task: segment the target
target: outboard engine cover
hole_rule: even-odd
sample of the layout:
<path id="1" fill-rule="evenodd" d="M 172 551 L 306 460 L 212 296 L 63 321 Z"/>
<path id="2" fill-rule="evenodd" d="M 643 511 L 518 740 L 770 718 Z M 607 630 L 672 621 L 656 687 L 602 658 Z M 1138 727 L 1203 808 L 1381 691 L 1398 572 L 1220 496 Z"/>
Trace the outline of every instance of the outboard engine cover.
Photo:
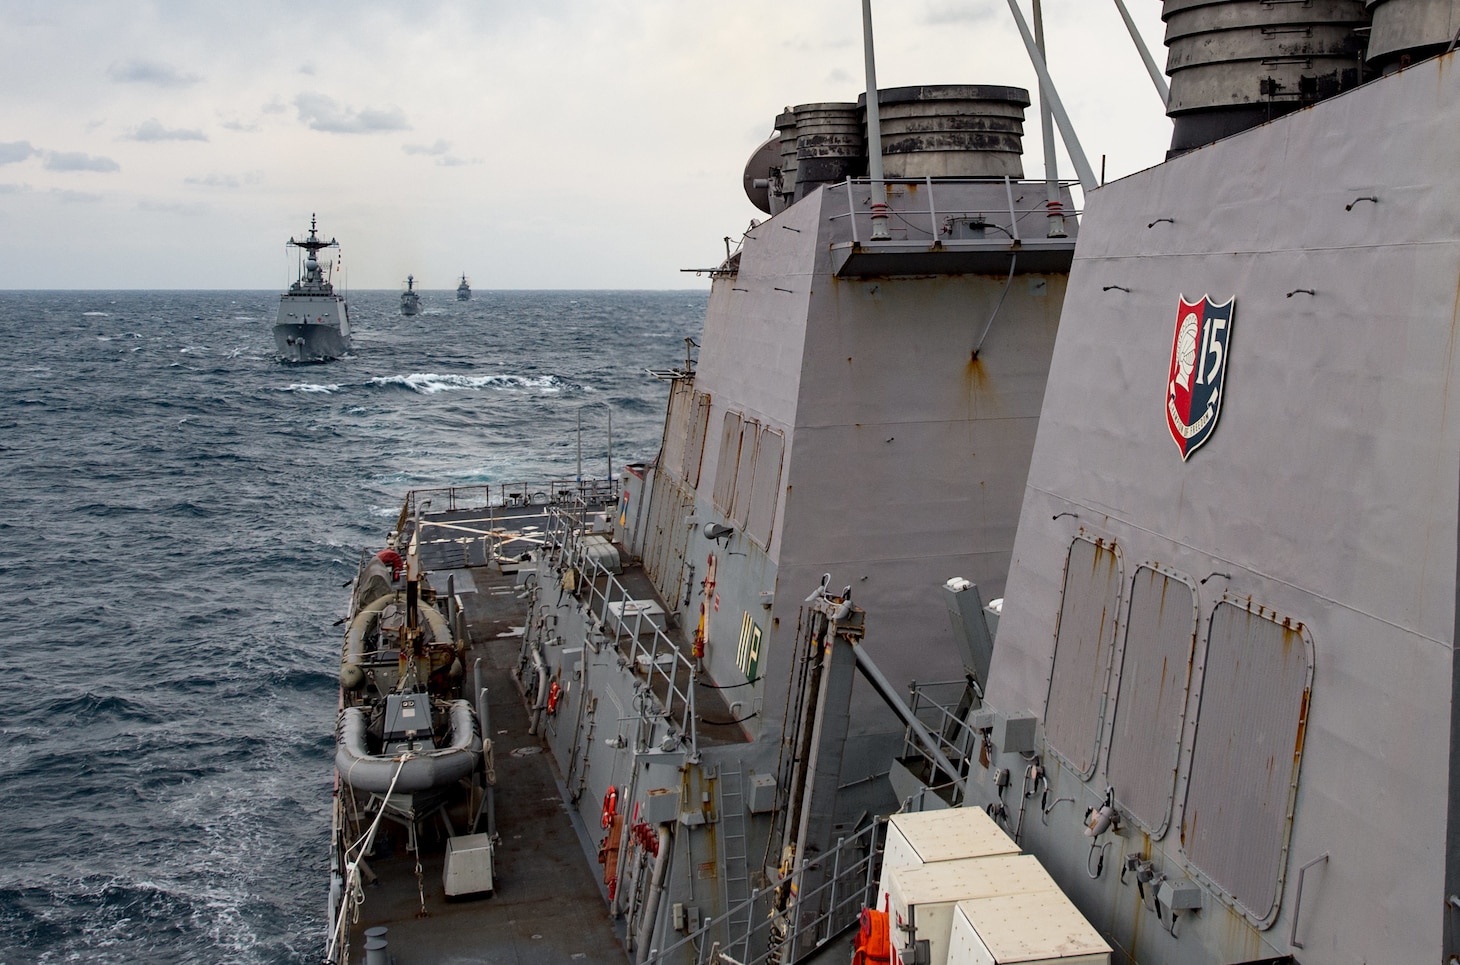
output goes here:
<path id="1" fill-rule="evenodd" d="M 430 701 L 428 695 L 421 693 L 391 694 L 387 695 L 383 738 L 385 743 L 395 749 L 394 745 L 408 743 L 411 750 L 425 750 L 434 748 Z"/>

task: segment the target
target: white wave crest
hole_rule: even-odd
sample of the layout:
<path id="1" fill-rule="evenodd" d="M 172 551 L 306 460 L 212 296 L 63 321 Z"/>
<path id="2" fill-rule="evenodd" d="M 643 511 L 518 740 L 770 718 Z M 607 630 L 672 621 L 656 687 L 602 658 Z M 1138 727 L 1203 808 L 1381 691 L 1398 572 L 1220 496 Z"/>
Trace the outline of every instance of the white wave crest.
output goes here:
<path id="1" fill-rule="evenodd" d="M 291 391 L 304 393 L 327 394 L 338 391 L 341 387 L 337 384 L 327 384 L 295 383 L 284 387 L 283 391 Z"/>
<path id="2" fill-rule="evenodd" d="M 559 392 L 565 384 L 556 376 L 527 377 L 510 375 L 472 376 L 430 373 L 413 373 L 409 375 L 378 377 L 370 379 L 371 384 L 385 386 L 401 386 L 421 394 L 434 394 L 445 391 L 495 389 L 537 389 L 544 392 Z"/>

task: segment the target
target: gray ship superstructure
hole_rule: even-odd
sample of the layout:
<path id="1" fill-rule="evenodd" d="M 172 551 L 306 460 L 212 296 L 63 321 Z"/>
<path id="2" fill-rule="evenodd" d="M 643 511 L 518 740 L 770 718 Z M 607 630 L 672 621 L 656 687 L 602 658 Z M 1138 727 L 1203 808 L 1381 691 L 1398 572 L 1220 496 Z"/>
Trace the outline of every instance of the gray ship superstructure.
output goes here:
<path id="1" fill-rule="evenodd" d="M 578 925 L 532 933 L 563 945 L 587 935 L 593 960 L 757 965 L 850 958 L 846 937 L 864 907 L 886 908 L 896 965 L 1016 961 L 1204 965 L 1452 961 L 1460 912 L 1456 615 L 1460 593 L 1460 430 L 1447 400 L 1460 368 L 1454 337 L 1460 266 L 1460 64 L 1444 49 L 1460 28 L 1460 3 L 1315 3 L 1167 1 L 1172 160 L 1102 187 L 1079 158 L 1085 211 L 1062 182 L 1022 180 L 1023 90 L 986 85 L 892 88 L 859 103 L 808 103 L 783 112 L 745 169 L 745 192 L 766 214 L 714 268 L 704 333 L 678 364 L 654 371 L 670 388 L 659 452 L 599 480 L 411 493 L 390 537 L 467 643 L 462 662 L 489 732 L 485 762 L 545 758 L 569 813 L 541 807 L 542 774 L 495 782 L 494 867 L 509 875 L 524 837 L 580 842 L 581 862 L 550 851 Z M 393 946 L 435 942 L 440 956 L 526 947 L 542 859 L 477 906 L 437 903 L 423 881 L 451 881 L 472 863 L 450 845 L 371 860 L 382 881 L 352 932 L 388 925 Z M 336 873 L 344 880 L 362 826 L 388 812 L 415 832 L 445 813 L 448 843 L 480 824 L 488 777 L 428 813 L 357 795 L 336 799 Z M 949 824 L 917 826 L 905 812 L 947 811 Z M 502 801 L 524 797 L 510 832 Z"/>
<path id="2" fill-rule="evenodd" d="M 420 297 L 414 286 L 414 275 L 408 275 L 405 290 L 400 293 L 400 313 L 405 316 L 413 316 L 419 313 L 420 307 Z"/>
<path id="3" fill-rule="evenodd" d="M 747 232 L 737 252 L 715 269 L 699 358 L 661 376 L 672 383 L 664 441 L 655 463 L 630 469 L 612 531 L 597 535 L 562 526 L 556 552 L 543 554 L 522 659 L 526 690 L 567 687 L 556 717 L 543 723 L 549 746 L 586 821 L 612 798 L 631 830 L 617 846 L 612 817 L 604 837 L 620 859 L 603 870 L 636 957 L 687 961 L 715 941 L 736 961 L 807 955 L 840 931 L 864 903 L 880 816 L 899 806 L 884 774 L 903 742 L 903 724 L 878 698 L 904 692 L 907 679 L 963 679 L 959 651 L 935 591 L 951 571 L 1002 589 L 1076 232 L 1066 195 L 1051 209 L 1046 183 L 1020 181 L 1019 147 L 1025 91 L 986 84 L 883 90 L 886 114 L 900 106 L 927 135 L 883 134 L 897 168 L 884 187 L 866 179 L 856 103 L 806 105 L 781 122 L 783 139 L 798 140 L 794 188 L 781 176 L 775 215 Z M 873 206 L 886 195 L 899 214 L 895 225 L 880 225 Z M 822 649 L 841 637 L 858 642 L 822 667 Z M 665 905 L 695 907 L 697 921 L 660 915 Z"/>
<path id="4" fill-rule="evenodd" d="M 747 189 L 766 215 L 715 268 L 700 353 L 657 373 L 671 389 L 659 458 L 594 483 L 519 486 L 486 494 L 457 491 L 412 494 L 392 540 L 398 551 L 415 539 L 436 593 L 444 587 L 443 565 L 480 588 L 510 573 L 524 604 L 519 636 L 472 622 L 479 598 L 460 597 L 472 640 L 465 663 L 510 664 L 527 713 L 526 734 L 544 743 L 583 833 L 584 853 L 631 959 L 690 963 L 718 947 L 739 963 L 803 957 L 843 932 L 875 888 L 881 817 L 899 806 L 885 773 L 905 738 L 896 712 L 909 679 L 963 679 L 963 662 L 936 588 L 953 571 L 1002 589 L 1078 228 L 1068 184 L 1023 181 L 1021 149 L 1026 90 L 995 85 L 948 85 L 881 90 L 883 180 L 869 179 L 865 105 L 812 103 L 786 113 L 746 168 Z M 371 918 L 369 892 L 360 925 L 389 922 L 394 942 L 418 941 L 410 920 Z M 856 638 L 863 672 L 840 647 L 835 667 L 820 667 L 823 646 Z M 861 608 L 879 615 L 862 636 Z"/>
<path id="5" fill-rule="evenodd" d="M 1167 1 L 1172 110 L 1178 117 L 1171 161 L 1090 192 L 1047 387 L 983 704 L 950 733 L 971 747 L 968 804 L 990 809 L 1045 866 L 1125 960 L 1141 963 L 1455 963 L 1460 910 L 1460 664 L 1456 661 L 1460 432 L 1450 400 L 1460 376 L 1455 334 L 1460 320 L 1460 60 L 1445 51 L 1460 30 L 1460 3 L 1220 4 Z M 1236 113 L 1274 121 L 1234 133 L 1227 124 Z"/>
<path id="6" fill-rule="evenodd" d="M 350 326 L 345 298 L 336 292 L 331 281 L 332 265 L 320 263 L 319 251 L 339 247 L 335 238 L 325 241 L 318 236 L 315 219 L 312 214 L 310 232 L 303 242 L 290 238 L 288 244 L 303 251 L 303 259 L 298 278 L 281 297 L 277 318 L 273 331 L 277 350 L 284 359 L 294 362 L 320 362 L 339 358 L 350 350 Z"/>

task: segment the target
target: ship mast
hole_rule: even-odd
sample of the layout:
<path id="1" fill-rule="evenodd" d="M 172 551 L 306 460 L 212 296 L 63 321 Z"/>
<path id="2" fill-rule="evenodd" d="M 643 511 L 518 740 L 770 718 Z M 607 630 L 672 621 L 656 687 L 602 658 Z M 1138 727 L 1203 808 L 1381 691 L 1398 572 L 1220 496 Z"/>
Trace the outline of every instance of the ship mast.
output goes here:
<path id="1" fill-rule="evenodd" d="M 318 238 L 316 229 L 317 223 L 317 215 L 311 214 L 311 229 L 308 237 L 303 241 L 297 241 L 291 237 L 288 241 L 289 245 L 305 249 L 310 252 L 310 257 L 317 260 L 317 251 L 331 247 L 339 247 L 336 239 L 332 238 L 327 242 Z"/>
<path id="2" fill-rule="evenodd" d="M 310 233 L 304 241 L 297 241 L 291 236 L 287 245 L 304 249 L 307 253 L 303 269 L 299 279 L 291 287 L 291 292 L 317 292 L 322 291 L 327 294 L 332 292 L 332 286 L 321 269 L 318 254 L 320 250 L 333 247 L 338 248 L 338 241 L 332 237 L 328 242 L 319 238 L 317 232 L 317 216 L 312 213 Z"/>

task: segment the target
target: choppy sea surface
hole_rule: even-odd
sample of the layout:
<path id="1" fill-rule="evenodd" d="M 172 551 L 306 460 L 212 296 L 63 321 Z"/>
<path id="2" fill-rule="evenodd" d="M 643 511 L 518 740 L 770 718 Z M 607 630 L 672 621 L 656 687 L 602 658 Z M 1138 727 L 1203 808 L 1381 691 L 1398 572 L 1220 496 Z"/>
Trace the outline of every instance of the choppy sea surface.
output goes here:
<path id="1" fill-rule="evenodd" d="M 465 304 L 448 292 L 425 292 L 421 316 L 401 318 L 394 291 L 351 294 L 354 350 L 341 361 L 300 367 L 277 361 L 271 335 L 276 292 L 0 292 L 0 676 L 5 692 L 0 721 L 0 962 L 314 962 L 322 954 L 337 661 L 347 590 L 361 548 L 380 545 L 408 489 L 575 476 L 580 419 L 584 476 L 607 473 L 606 414 L 611 408 L 614 464 L 651 457 L 657 448 L 667 388 L 644 371 L 682 363 L 685 339 L 702 328 L 706 292 L 479 292 Z"/>

